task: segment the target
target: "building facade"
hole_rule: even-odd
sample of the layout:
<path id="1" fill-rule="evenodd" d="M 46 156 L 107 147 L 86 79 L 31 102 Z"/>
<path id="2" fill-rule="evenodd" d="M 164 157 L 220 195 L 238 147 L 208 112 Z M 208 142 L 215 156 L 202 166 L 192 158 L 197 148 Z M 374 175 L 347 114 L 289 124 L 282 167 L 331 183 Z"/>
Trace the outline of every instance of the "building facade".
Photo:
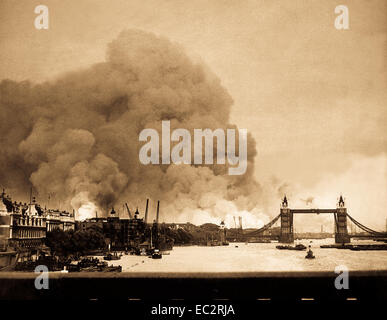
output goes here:
<path id="1" fill-rule="evenodd" d="M 133 218 L 125 219 L 120 218 L 113 208 L 108 217 L 100 218 L 96 217 L 77 222 L 76 229 L 85 231 L 90 228 L 98 228 L 103 234 L 106 240 L 106 243 L 113 249 L 128 249 L 138 247 L 140 243 L 145 242 L 145 229 L 146 225 L 144 219 L 138 218 L 139 213 L 137 209 Z"/>
<path id="2" fill-rule="evenodd" d="M 65 231 L 75 230 L 75 220 L 74 211 L 73 213 L 69 213 L 69 212 L 50 209 L 45 211 L 46 220 L 47 232 L 52 231 L 55 229 L 59 229 Z"/>
<path id="3" fill-rule="evenodd" d="M 43 211 L 33 200 L 29 205 L 20 203 L 12 202 L 11 198 L 3 191 L 0 196 L 0 236 L 7 241 L 7 246 L 14 248 L 38 248 L 43 246 L 46 235 L 46 220 Z"/>
<path id="4" fill-rule="evenodd" d="M 42 247 L 44 244 L 47 232 L 56 229 L 60 229 L 66 231 L 71 230 L 75 230 L 75 219 L 74 214 L 63 211 L 42 209 L 33 197 L 31 204 L 12 202 L 10 196 L 3 191 L 0 195 L 0 240 L 2 248 L 5 244 L 12 248 L 23 248 L 36 249 Z"/>

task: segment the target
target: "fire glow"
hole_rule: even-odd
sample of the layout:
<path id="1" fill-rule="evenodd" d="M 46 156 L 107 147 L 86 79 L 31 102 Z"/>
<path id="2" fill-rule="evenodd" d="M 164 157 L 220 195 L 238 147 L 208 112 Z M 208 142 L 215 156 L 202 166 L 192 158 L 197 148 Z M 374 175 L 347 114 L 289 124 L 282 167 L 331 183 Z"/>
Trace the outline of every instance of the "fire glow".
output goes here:
<path id="1" fill-rule="evenodd" d="M 78 215 L 77 220 L 78 220 L 82 221 L 95 216 L 97 211 L 97 208 L 94 203 L 90 202 L 88 202 L 84 204 L 78 209 Z"/>

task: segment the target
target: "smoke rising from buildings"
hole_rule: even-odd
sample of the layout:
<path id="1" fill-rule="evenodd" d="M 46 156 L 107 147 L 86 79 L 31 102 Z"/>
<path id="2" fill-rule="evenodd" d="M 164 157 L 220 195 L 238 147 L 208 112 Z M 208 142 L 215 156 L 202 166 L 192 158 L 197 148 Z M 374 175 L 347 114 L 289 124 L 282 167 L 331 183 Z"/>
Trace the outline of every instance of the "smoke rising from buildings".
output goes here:
<path id="1" fill-rule="evenodd" d="M 225 165 L 201 166 L 179 165 L 145 166 L 138 161 L 138 152 L 141 145 L 138 141 L 139 132 L 146 127 L 161 130 L 161 120 L 171 120 L 171 128 L 185 128 L 193 132 L 193 128 L 236 128 L 229 120 L 230 109 L 233 103 L 232 99 L 217 77 L 205 66 L 191 61 L 181 47 L 164 38 L 137 30 L 125 30 L 107 46 L 106 61 L 87 68 L 62 75 L 55 80 L 39 84 L 3 80 L 0 85 L 0 137 L 3 148 L 0 158 L 0 183 L 18 196 L 25 195 L 31 183 L 41 202 L 50 198 L 50 206 L 58 205 L 81 212 L 82 219 L 91 214 L 95 205 L 100 216 L 106 215 L 110 208 L 128 202 L 132 207 L 142 205 L 147 197 L 161 200 L 164 220 L 176 219 L 202 223 L 212 219 L 225 219 L 229 215 L 238 212 L 253 224 L 267 222 L 268 218 L 256 209 L 260 195 L 260 187 L 253 175 L 256 146 L 252 137 L 248 135 L 248 168 L 246 174 L 241 176 L 229 176 Z"/>

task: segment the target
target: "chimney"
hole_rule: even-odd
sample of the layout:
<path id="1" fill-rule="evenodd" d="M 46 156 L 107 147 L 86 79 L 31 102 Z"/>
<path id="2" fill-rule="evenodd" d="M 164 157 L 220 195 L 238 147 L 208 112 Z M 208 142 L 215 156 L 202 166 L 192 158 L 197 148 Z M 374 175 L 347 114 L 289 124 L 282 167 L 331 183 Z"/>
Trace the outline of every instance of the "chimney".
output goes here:
<path id="1" fill-rule="evenodd" d="M 159 205 L 160 201 L 158 200 L 157 205 L 157 209 L 156 220 L 157 225 L 159 221 Z"/>

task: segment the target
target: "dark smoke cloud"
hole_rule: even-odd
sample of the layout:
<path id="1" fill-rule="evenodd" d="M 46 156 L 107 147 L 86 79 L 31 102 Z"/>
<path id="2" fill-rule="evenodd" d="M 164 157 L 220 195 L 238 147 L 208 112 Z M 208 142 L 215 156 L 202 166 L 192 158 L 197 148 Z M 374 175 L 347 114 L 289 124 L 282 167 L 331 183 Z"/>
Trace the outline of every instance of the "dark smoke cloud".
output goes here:
<path id="1" fill-rule="evenodd" d="M 259 186 L 253 177 L 254 159 L 256 154 L 255 141 L 248 135 L 248 171 L 243 176 L 228 176 L 225 166 L 198 167 L 186 165 L 145 166 L 139 163 L 138 156 L 139 147 L 138 136 L 143 128 L 154 128 L 160 130 L 162 120 L 171 120 L 171 128 L 188 128 L 192 133 L 194 128 L 236 128 L 229 121 L 230 109 L 233 103 L 232 99 L 215 75 L 205 65 L 193 63 L 178 45 L 149 33 L 135 30 L 128 30 L 122 32 L 107 48 L 106 61 L 92 66 L 87 69 L 66 74 L 53 81 L 40 84 L 3 80 L 0 85 L 0 136 L 2 148 L 0 155 L 0 184 L 12 190 L 18 195 L 25 193 L 31 182 L 42 200 L 50 194 L 54 204 L 62 203 L 77 210 L 84 204 L 92 202 L 104 213 L 109 208 L 127 201 L 133 205 L 143 203 L 145 197 L 162 200 L 166 217 L 176 218 L 183 212 L 205 212 L 214 217 L 224 217 L 233 210 L 252 210 L 256 207 L 259 195 Z M 183 218 L 192 218 L 189 214 Z"/>

